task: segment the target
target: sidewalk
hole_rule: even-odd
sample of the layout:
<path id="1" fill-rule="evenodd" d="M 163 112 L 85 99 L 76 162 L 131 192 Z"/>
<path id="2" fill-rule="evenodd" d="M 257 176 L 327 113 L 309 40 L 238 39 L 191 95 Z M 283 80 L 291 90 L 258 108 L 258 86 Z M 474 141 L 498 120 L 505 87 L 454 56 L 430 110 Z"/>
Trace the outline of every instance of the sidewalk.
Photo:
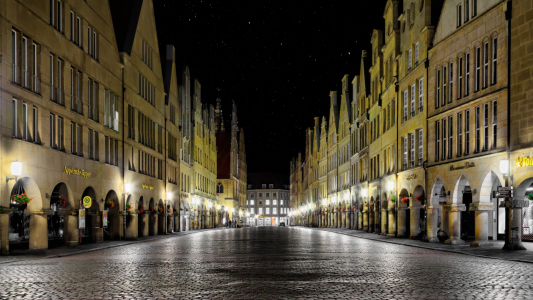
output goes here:
<path id="1" fill-rule="evenodd" d="M 180 232 L 176 232 L 164 235 L 157 235 L 138 238 L 137 240 L 119 240 L 107 241 L 100 243 L 96 243 L 84 244 L 76 246 L 63 246 L 40 251 L 18 250 L 18 249 L 11 251 L 9 255 L 0 255 L 0 264 L 4 264 L 46 258 L 53 258 L 74 255 L 94 251 L 111 248 L 134 244 L 154 241 L 192 234 L 217 230 L 235 229 L 233 228 L 220 227 L 218 228 L 205 229 Z"/>
<path id="2" fill-rule="evenodd" d="M 430 243 L 417 240 L 402 239 L 369 233 L 363 231 L 340 228 L 316 228 L 300 227 L 309 229 L 327 231 L 365 239 L 378 241 L 401 245 L 456 253 L 480 257 L 512 261 L 518 262 L 533 263 L 533 243 L 524 242 L 523 245 L 528 249 L 524 251 L 508 251 L 500 250 L 503 248 L 504 242 L 499 240 L 493 241 L 493 246 L 479 247 L 470 247 L 468 242 L 463 245 L 447 245 L 443 243 Z"/>

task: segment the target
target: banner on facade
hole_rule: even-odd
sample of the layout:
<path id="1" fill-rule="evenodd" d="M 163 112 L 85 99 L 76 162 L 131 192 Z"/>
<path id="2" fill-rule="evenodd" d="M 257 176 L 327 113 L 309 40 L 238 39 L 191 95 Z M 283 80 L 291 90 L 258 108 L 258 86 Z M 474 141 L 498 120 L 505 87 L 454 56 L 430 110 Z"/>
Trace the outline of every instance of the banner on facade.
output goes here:
<path id="1" fill-rule="evenodd" d="M 83 208 L 79 210 L 79 229 L 85 229 L 85 208 L 84 210 Z"/>
<path id="2" fill-rule="evenodd" d="M 102 218 L 103 222 L 103 228 L 107 228 L 108 226 L 108 210 L 103 210 Z"/>

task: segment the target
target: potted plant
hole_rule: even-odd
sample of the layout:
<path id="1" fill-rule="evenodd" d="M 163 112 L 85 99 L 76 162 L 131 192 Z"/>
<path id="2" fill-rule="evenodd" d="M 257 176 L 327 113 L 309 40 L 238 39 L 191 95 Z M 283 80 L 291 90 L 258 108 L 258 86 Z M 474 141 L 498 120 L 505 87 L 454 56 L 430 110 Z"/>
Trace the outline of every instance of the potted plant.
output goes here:
<path id="1" fill-rule="evenodd" d="M 533 193 L 529 194 L 528 194 L 527 198 L 530 200 L 533 200 Z"/>
<path id="2" fill-rule="evenodd" d="M 162 206 L 158 206 L 158 210 L 159 214 L 163 214 L 164 212 L 164 208 Z"/>
<path id="3" fill-rule="evenodd" d="M 408 203 L 409 202 L 409 198 L 407 195 L 405 198 L 404 196 L 401 200 L 401 203 Z"/>
<path id="4" fill-rule="evenodd" d="M 390 197 L 390 201 L 393 203 L 397 202 L 396 201 L 396 196 L 394 195 Z"/>
<path id="5" fill-rule="evenodd" d="M 61 194 L 58 198 L 59 198 L 56 203 L 59 205 L 57 206 L 64 207 L 67 205 L 66 200 Z"/>
<path id="6" fill-rule="evenodd" d="M 144 209 L 145 209 L 143 205 L 140 205 L 138 209 L 139 211 L 139 213 L 144 213 Z"/>
<path id="7" fill-rule="evenodd" d="M 25 205 L 29 203 L 33 198 L 29 198 L 26 193 L 25 191 L 24 193 L 20 194 L 13 195 L 11 198 L 11 202 L 21 205 Z"/>
<path id="8" fill-rule="evenodd" d="M 382 204 L 382 207 L 386 207 L 388 205 L 388 201 L 386 200 L 384 200 Z"/>
<path id="9" fill-rule="evenodd" d="M 126 203 L 126 210 L 129 211 L 132 209 L 132 205 L 130 203 Z"/>
<path id="10" fill-rule="evenodd" d="M 149 205 L 149 211 L 153 213 L 155 209 L 154 208 L 152 205 Z"/>
<path id="11" fill-rule="evenodd" d="M 114 200 L 110 199 L 107 199 L 105 202 L 105 206 L 110 208 L 114 208 L 115 207 L 115 203 Z"/>

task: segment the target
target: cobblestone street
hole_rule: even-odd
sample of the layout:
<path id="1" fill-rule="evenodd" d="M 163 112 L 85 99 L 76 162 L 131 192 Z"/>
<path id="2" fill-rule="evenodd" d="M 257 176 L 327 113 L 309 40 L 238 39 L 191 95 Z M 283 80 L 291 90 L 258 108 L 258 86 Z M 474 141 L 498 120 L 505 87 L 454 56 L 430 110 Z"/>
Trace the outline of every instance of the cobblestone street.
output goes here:
<path id="1" fill-rule="evenodd" d="M 312 229 L 292 227 L 260 227 L 254 228 L 215 230 L 133 244 L 64 257 L 21 261 L 0 265 L 0 299 L 30 298 L 35 299 L 190 299 L 194 298 L 225 299 L 317 299 L 321 298 L 354 299 L 533 299 L 533 264 L 496 260 L 380 242 Z"/>

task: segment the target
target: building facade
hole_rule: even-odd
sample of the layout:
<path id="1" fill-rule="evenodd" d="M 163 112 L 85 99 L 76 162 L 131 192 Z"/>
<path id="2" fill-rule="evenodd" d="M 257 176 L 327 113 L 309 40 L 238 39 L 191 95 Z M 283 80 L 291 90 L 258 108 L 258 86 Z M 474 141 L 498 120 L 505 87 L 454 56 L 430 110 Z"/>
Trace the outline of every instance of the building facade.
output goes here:
<path id="1" fill-rule="evenodd" d="M 74 245 L 111 239 L 130 239 L 182 230 L 208 228 L 216 225 L 216 178 L 217 162 L 214 109 L 201 103 L 201 85 L 197 80 L 191 81 L 188 67 L 177 72 L 174 46 L 159 48 L 152 0 L 88 2 L 80 0 L 64 1 L 7 1 L 0 14 L 1 26 L 3 30 L 2 68 L 9 71 L 2 78 L 3 135 L 0 140 L 2 162 L 1 175 L 10 178 L 0 190 L 0 248 L 2 253 L 9 253 L 10 248 L 46 249 L 51 244 Z M 241 187 L 246 187 L 246 164 L 239 163 Z M 239 199 L 244 204 L 247 195 L 240 190 Z M 237 142 L 244 145 L 244 134 Z M 241 156 L 246 156 L 242 145 Z"/>
<path id="2" fill-rule="evenodd" d="M 248 226 L 277 226 L 282 222 L 289 226 L 289 211 L 291 206 L 289 181 L 287 177 L 279 174 L 267 173 L 250 173 L 248 179 L 247 194 L 248 198 L 246 202 L 246 218 L 244 224 Z"/>
<path id="3" fill-rule="evenodd" d="M 321 216 L 317 227 L 344 227 L 395 236 L 449 244 L 468 243 L 472 246 L 483 246 L 510 233 L 505 222 L 521 229 L 514 233 L 524 240 L 533 239 L 530 229 L 533 223 L 529 200 L 533 200 L 531 146 L 526 118 L 529 108 L 528 83 L 531 79 L 526 50 L 532 39 L 522 34 L 532 21 L 525 15 L 533 10 L 531 2 L 498 0 L 480 1 L 473 0 L 433 1 L 410 0 L 406 1 L 388 0 L 384 12 L 384 30 L 374 30 L 371 38 L 372 52 L 362 51 L 359 73 L 352 80 L 351 117 L 348 113 L 350 173 L 343 168 L 344 158 L 342 100 L 340 117 L 333 113 L 323 121 L 320 143 L 319 176 L 319 191 L 324 181 L 326 194 L 319 193 L 320 200 L 315 212 Z M 297 183 L 304 162 L 297 159 L 291 161 L 291 186 Z M 505 199 L 497 193 L 505 185 L 512 186 L 512 200 L 508 209 L 502 206 Z M 350 199 L 346 217 L 339 217 L 339 209 L 331 205 L 332 201 Z M 335 112 L 335 92 L 331 92 L 330 112 Z M 349 188 L 344 191 L 342 175 L 346 173 Z M 327 171 L 323 173 L 321 159 L 327 157 Z M 290 215 L 296 218 L 302 211 L 293 208 Z M 300 208 L 312 203 L 298 202 Z M 324 123 L 329 125 L 326 136 Z M 342 92 L 346 89 L 343 77 Z"/>

